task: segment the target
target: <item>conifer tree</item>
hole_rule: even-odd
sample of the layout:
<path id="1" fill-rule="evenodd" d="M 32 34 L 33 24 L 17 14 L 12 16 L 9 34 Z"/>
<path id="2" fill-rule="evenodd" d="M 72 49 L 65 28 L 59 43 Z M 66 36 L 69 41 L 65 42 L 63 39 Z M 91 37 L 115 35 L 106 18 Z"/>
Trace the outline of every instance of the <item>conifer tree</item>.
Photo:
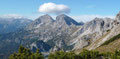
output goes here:
<path id="1" fill-rule="evenodd" d="M 9 59 L 44 59 L 44 57 L 39 51 L 39 49 L 36 50 L 36 53 L 31 52 L 29 49 L 25 48 L 22 46 L 20 46 L 18 50 L 18 53 L 14 53 L 9 56 Z"/>

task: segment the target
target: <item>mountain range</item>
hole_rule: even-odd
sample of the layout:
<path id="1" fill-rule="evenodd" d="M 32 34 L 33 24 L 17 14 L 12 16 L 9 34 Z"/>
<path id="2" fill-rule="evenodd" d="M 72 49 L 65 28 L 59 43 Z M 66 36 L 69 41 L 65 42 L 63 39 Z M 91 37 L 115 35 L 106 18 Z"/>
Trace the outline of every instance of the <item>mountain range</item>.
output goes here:
<path id="1" fill-rule="evenodd" d="M 5 34 L 1 34 L 0 37 L 0 57 L 3 58 L 8 57 L 10 53 L 16 52 L 19 46 L 22 45 L 25 47 L 29 48 L 33 51 L 35 51 L 38 47 L 42 53 L 48 53 L 60 50 L 69 51 L 74 51 L 78 53 L 83 49 L 93 50 L 95 49 L 101 51 L 101 49 L 108 49 L 101 45 L 103 44 L 107 41 L 108 41 L 113 37 L 119 34 L 120 32 L 120 27 L 119 29 L 120 23 L 120 13 L 118 13 L 115 19 L 105 18 L 97 18 L 97 17 L 91 21 L 85 23 L 81 22 L 79 22 L 79 23 L 70 17 L 64 14 L 58 15 L 55 20 L 49 15 L 47 14 L 39 17 L 33 21 L 31 21 L 23 19 L 21 20 L 25 20 L 25 21 L 21 23 L 20 21 L 16 21 L 15 25 L 13 27 L 11 25 L 10 29 L 12 30 L 3 32 L 2 30 L 7 28 L 3 28 L 2 24 L 1 26 L 0 24 L 1 31 Z M 17 24 L 21 27 L 17 28 L 15 27 L 18 27 Z M 5 33 L 6 32 L 10 32 L 9 33 Z M 15 21 L 14 19 L 12 22 Z M 17 30 L 12 29 L 14 28 Z M 116 42 L 115 42 L 116 44 L 118 43 Z M 108 44 L 107 48 L 109 46 Z M 7 26 L 8 27 L 9 29 L 9 26 Z M 13 30 L 15 31 L 10 31 Z M 4 26 L 6 26 L 5 24 Z M 19 29 L 20 28 L 22 29 Z"/>
<path id="2" fill-rule="evenodd" d="M 11 18 L 13 17 L 9 18 L 6 18 L 0 17 L 0 34 L 3 34 L 13 32 L 22 28 L 26 26 L 32 22 L 32 20 L 25 18 Z M 14 28 L 14 29 L 13 30 L 13 28 Z"/>

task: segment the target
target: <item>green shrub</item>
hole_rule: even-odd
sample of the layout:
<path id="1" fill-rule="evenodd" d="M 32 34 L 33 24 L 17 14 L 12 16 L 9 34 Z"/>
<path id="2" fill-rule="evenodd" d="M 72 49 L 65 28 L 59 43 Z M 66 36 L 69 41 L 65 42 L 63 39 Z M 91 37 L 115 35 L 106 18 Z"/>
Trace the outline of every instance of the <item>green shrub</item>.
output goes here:
<path id="1" fill-rule="evenodd" d="M 120 59 L 120 50 L 116 50 L 115 53 L 109 53 L 111 52 L 103 53 L 99 53 L 98 51 L 90 50 L 92 51 L 86 50 L 84 49 L 81 53 L 77 54 L 76 55 L 73 51 L 67 52 L 61 51 L 57 51 L 53 53 L 50 53 L 49 57 L 48 55 L 48 59 Z M 34 53 L 32 52 L 28 49 L 21 46 L 20 45 L 18 52 L 19 53 L 14 53 L 9 56 L 9 59 L 45 59 L 41 53 L 40 54 L 39 49 L 36 49 L 38 50 Z"/>
<path id="2" fill-rule="evenodd" d="M 43 55 L 40 53 L 39 54 L 39 49 L 37 49 L 36 53 L 31 52 L 30 50 L 21 46 L 20 45 L 18 52 L 19 53 L 14 53 L 9 56 L 9 59 L 44 59 Z"/>
<path id="3" fill-rule="evenodd" d="M 97 51 L 93 51 L 83 50 L 84 51 L 79 54 L 75 54 L 74 52 L 68 52 L 58 51 L 54 53 L 51 53 L 48 58 L 49 59 L 101 59 L 99 58 L 103 55 L 101 54 Z"/>

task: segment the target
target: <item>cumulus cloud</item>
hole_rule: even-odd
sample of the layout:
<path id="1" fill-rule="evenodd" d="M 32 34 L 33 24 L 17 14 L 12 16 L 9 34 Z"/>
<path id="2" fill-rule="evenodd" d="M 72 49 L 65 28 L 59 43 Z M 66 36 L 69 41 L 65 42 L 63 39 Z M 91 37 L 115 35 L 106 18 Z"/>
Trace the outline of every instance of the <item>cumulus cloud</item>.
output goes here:
<path id="1" fill-rule="evenodd" d="M 50 3 L 52 2 L 48 3 L 45 3 L 41 5 L 40 6 L 38 11 L 42 13 L 50 13 L 57 14 L 66 13 L 70 13 L 70 8 L 68 6 L 61 4 Z"/>
<path id="2" fill-rule="evenodd" d="M 106 16 L 102 15 L 80 15 L 78 16 L 71 16 L 72 18 L 79 22 L 81 21 L 85 22 L 90 21 L 97 17 L 100 18 L 107 18 L 105 17 L 113 19 L 115 18 L 115 16 L 105 15 Z"/>

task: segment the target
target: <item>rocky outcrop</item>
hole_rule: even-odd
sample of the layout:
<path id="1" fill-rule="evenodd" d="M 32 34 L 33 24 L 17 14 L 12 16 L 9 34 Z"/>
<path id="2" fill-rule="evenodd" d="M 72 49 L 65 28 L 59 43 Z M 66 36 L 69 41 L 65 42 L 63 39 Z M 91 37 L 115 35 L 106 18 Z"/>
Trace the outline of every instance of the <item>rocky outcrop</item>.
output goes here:
<path id="1" fill-rule="evenodd" d="M 40 52 L 48 52 L 51 48 L 51 46 L 41 40 L 37 41 L 31 44 L 30 46 L 31 50 L 35 51 L 34 52 L 38 49 L 40 49 Z"/>
<path id="2" fill-rule="evenodd" d="M 31 30 L 36 29 L 47 26 L 48 25 L 54 22 L 53 18 L 47 14 L 42 16 L 41 16 L 34 21 L 25 28 L 27 30 Z"/>
<path id="3" fill-rule="evenodd" d="M 55 46 L 51 49 L 50 50 L 50 51 L 48 52 L 53 53 L 57 51 L 61 51 L 63 49 L 57 46 Z"/>
<path id="4" fill-rule="evenodd" d="M 112 24 L 113 20 L 108 18 L 103 19 L 101 18 L 95 18 L 95 19 L 89 22 L 87 22 L 83 27 L 82 25 L 82 29 L 81 27 L 76 33 L 75 32 L 73 36 L 78 36 L 74 39 L 72 40 L 77 42 L 73 42 L 75 43 L 74 49 L 82 49 L 82 48 L 91 44 L 98 39 L 104 35 L 108 30 L 112 28 Z"/>

